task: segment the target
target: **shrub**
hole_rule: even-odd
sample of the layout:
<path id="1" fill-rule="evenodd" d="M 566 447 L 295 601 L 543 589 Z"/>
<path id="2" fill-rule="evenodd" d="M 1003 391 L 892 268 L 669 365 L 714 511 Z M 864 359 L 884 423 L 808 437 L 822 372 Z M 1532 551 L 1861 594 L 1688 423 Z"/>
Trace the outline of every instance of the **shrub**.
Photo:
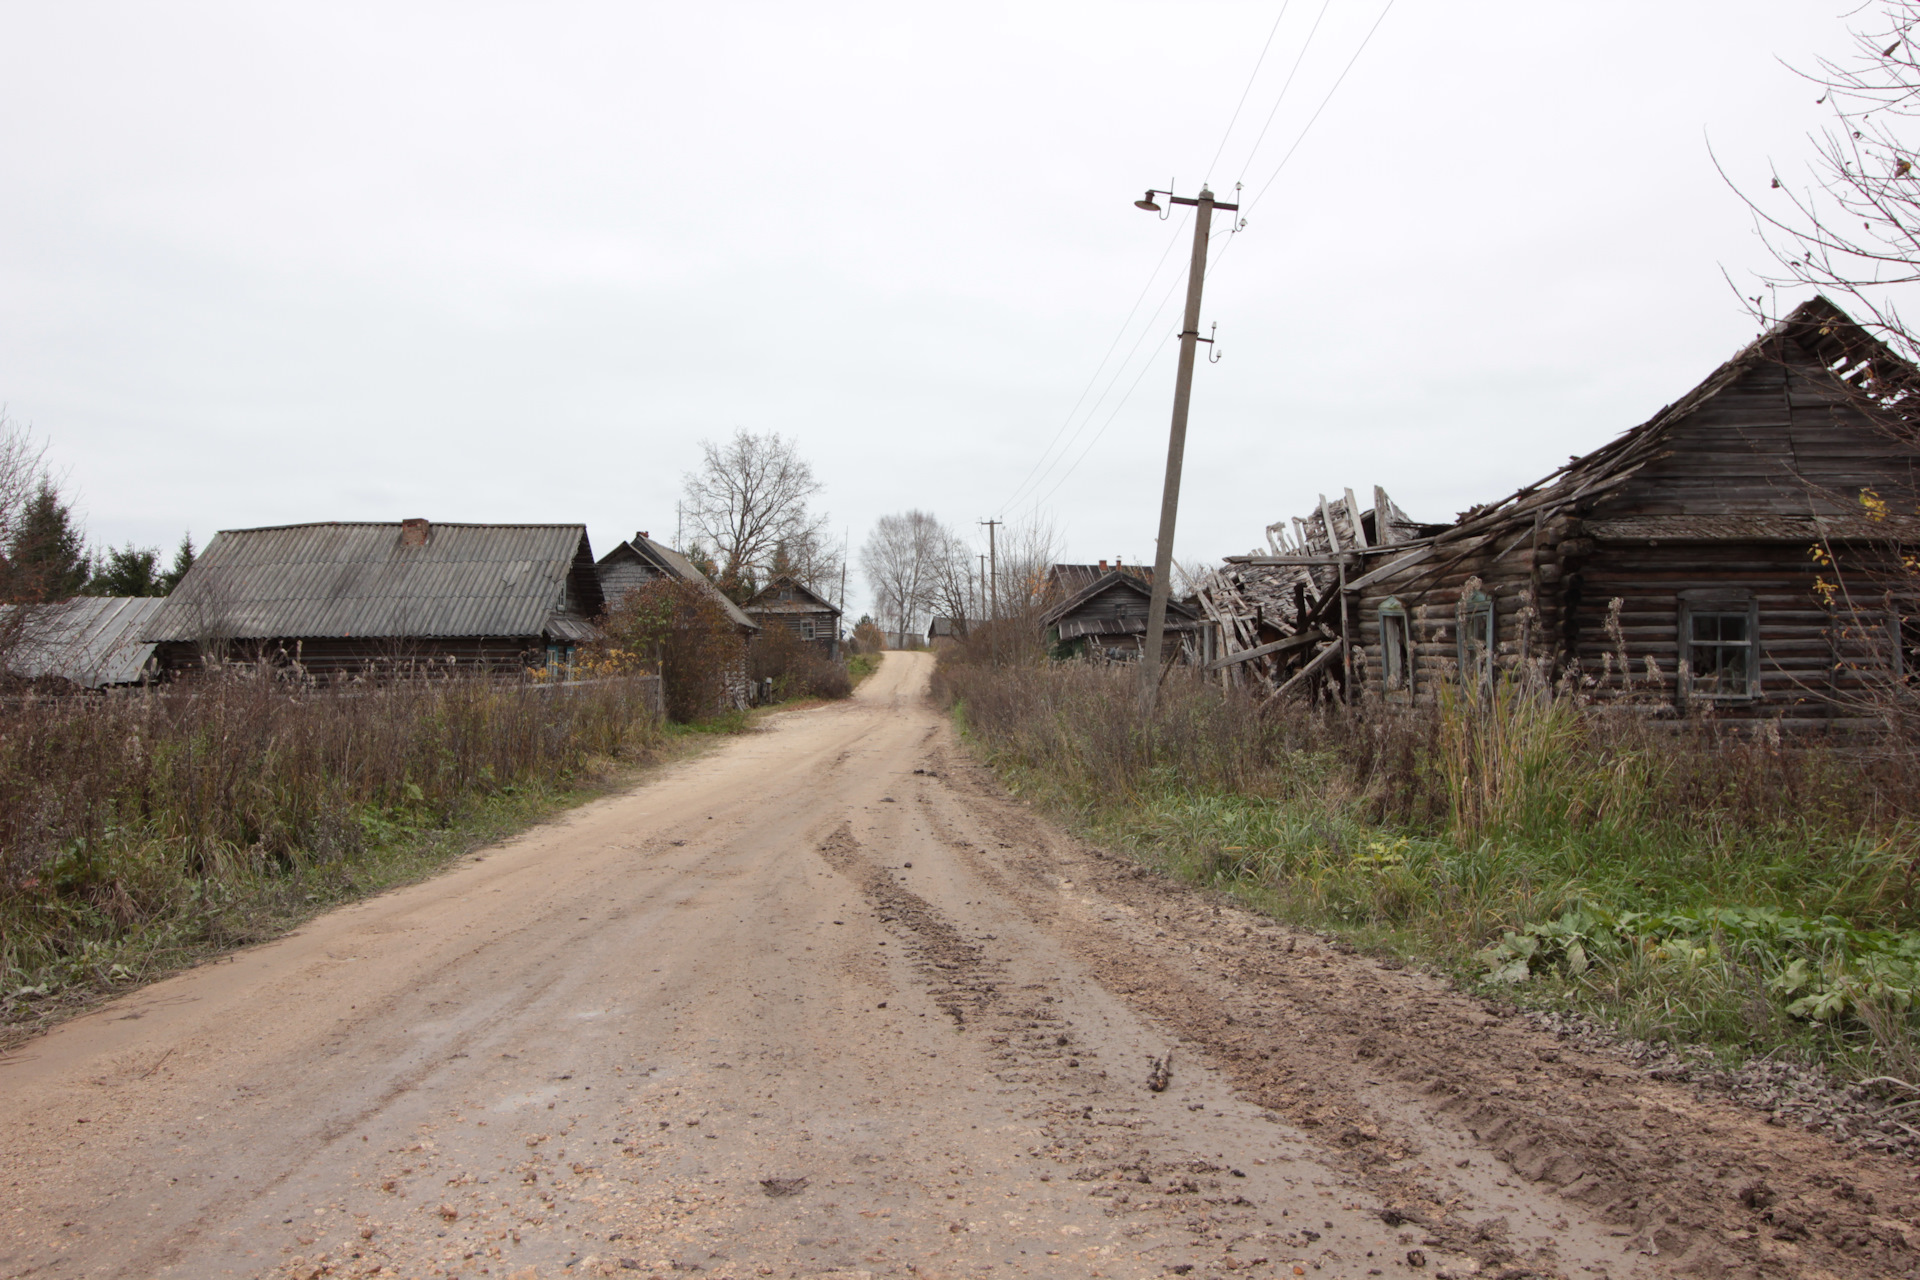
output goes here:
<path id="1" fill-rule="evenodd" d="M 733 707 L 745 695 L 745 644 L 716 592 L 706 584 L 662 577 L 626 593 L 601 621 L 604 639 L 593 659 L 602 664 L 657 671 L 662 680 L 662 694 L 668 717 L 681 724 L 706 719 Z"/>
<path id="2" fill-rule="evenodd" d="M 755 684 L 771 678 L 776 700 L 810 697 L 835 699 L 851 696 L 851 679 L 844 664 L 826 656 L 816 644 L 802 639 L 786 627 L 774 624 L 767 626 L 754 640 L 749 651 L 749 670 Z"/>

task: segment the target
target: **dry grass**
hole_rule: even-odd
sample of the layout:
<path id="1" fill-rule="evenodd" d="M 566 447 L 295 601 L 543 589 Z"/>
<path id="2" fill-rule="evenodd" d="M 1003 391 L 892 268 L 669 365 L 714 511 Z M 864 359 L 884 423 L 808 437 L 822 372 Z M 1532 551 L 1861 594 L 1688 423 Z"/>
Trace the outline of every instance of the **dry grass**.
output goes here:
<path id="1" fill-rule="evenodd" d="M 968 732 L 1012 785 L 1049 803 L 1094 836 L 1295 919 L 1444 965 L 1471 982 L 1502 972 L 1519 998 L 1581 1001 L 1644 1035 L 1707 1042 L 1739 1052 L 1788 1050 L 1853 1062 L 1861 1072 L 1912 1057 L 1920 982 L 1920 786 L 1901 754 L 1794 745 L 1704 728 L 1689 733 L 1505 684 L 1489 698 L 1453 698 L 1424 713 L 1295 709 L 1263 719 L 1246 700 L 1178 673 L 1167 682 L 1151 730 L 1138 721 L 1133 672 L 1071 664 L 999 668 L 943 664 L 936 681 Z"/>
<path id="2" fill-rule="evenodd" d="M 319 689 L 290 688 L 266 672 L 240 671 L 224 677 L 120 697 L 17 700 L 0 707 L 0 993 L 13 1017 L 69 989 L 113 985 L 174 967 L 205 949 L 265 936 L 305 910 L 420 874 L 478 837 L 543 814 L 611 761 L 644 759 L 662 743 L 647 680 L 617 679 L 549 687 L 473 677 Z"/>

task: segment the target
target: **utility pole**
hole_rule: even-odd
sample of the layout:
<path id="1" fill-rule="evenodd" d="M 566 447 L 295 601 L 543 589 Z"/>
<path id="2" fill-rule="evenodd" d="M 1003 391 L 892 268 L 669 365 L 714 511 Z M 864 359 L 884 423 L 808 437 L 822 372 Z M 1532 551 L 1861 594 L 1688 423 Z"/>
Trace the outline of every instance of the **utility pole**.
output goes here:
<path id="1" fill-rule="evenodd" d="M 1143 660 L 1141 666 L 1141 706 L 1143 717 L 1151 717 L 1157 693 L 1167 605 L 1171 587 L 1172 555 L 1195 357 L 1199 341 L 1212 342 L 1212 338 L 1200 338 L 1198 328 L 1211 217 L 1215 208 L 1238 212 L 1238 204 L 1216 202 L 1211 191 L 1203 185 L 1196 198 L 1183 198 L 1164 191 L 1171 203 L 1195 207 L 1194 237 L 1185 306 L 1168 453 Z M 1137 206 L 1158 212 L 1151 188 Z"/>
<path id="2" fill-rule="evenodd" d="M 995 546 L 995 535 L 998 524 L 1003 522 L 996 520 L 979 521 L 989 529 L 988 579 L 989 601 L 989 626 L 991 659 L 997 664 L 998 635 L 997 624 L 998 619 L 997 596 L 997 558 Z"/>
<path id="3" fill-rule="evenodd" d="M 979 587 L 976 602 L 976 620 L 985 621 L 985 605 L 987 582 L 987 555 L 981 552 L 978 556 L 979 564 Z"/>

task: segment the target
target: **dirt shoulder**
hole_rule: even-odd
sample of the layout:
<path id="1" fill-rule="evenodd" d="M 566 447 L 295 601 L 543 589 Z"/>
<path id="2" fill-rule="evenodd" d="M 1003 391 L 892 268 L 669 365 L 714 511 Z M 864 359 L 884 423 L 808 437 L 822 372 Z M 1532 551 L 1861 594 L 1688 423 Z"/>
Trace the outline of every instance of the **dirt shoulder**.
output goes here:
<path id="1" fill-rule="evenodd" d="M 977 812 L 998 814 L 999 840 L 972 853 L 980 868 L 1141 1011 L 1178 1031 L 1191 1053 L 1219 1066 L 1245 1094 L 1328 1143 L 1337 1164 L 1430 1239 L 1467 1251 L 1494 1268 L 1510 1263 L 1457 1208 L 1470 1183 L 1536 1187 L 1595 1214 L 1627 1253 L 1686 1275 L 1885 1276 L 1920 1272 L 1920 1203 L 1910 1162 L 1846 1150 L 1828 1139 L 1709 1093 L 1654 1079 L 1622 1053 L 1582 1049 L 1428 975 L 1393 968 L 1060 834 L 1006 796 L 985 769 L 957 749 L 942 753 L 948 783 Z"/>

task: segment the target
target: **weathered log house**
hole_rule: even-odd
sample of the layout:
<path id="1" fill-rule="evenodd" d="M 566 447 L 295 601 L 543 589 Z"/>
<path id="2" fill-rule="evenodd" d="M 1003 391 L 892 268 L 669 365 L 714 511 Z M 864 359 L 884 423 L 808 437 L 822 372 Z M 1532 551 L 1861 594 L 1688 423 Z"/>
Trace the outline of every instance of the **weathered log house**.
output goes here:
<path id="1" fill-rule="evenodd" d="M 743 709 L 750 705 L 752 693 L 747 654 L 749 646 L 762 628 L 681 552 L 651 539 L 648 533 L 642 530 L 601 557 L 595 568 L 608 608 L 615 606 L 630 592 L 656 579 L 671 578 L 698 584 L 723 608 L 737 638 L 737 648 L 730 661 L 726 677 L 727 699 L 732 708 Z"/>
<path id="2" fill-rule="evenodd" d="M 743 605 L 744 611 L 766 632 L 781 627 L 803 642 L 813 646 L 830 659 L 839 657 L 839 624 L 842 612 L 829 601 L 790 576 L 777 576 Z"/>
<path id="3" fill-rule="evenodd" d="M 658 578 L 675 578 L 700 584 L 712 591 L 743 641 L 758 633 L 760 627 L 734 601 L 726 596 L 689 560 L 679 552 L 655 541 L 644 530 L 612 549 L 597 562 L 596 569 L 607 606 L 612 607 L 631 590 Z"/>
<path id="4" fill-rule="evenodd" d="M 597 636 L 591 621 L 604 607 L 586 530 L 582 525 L 434 525 L 421 518 L 395 523 L 323 523 L 219 532 L 140 632 L 165 670 L 187 669 L 228 658 L 286 665 L 319 677 L 367 671 L 466 666 L 506 672 L 534 667 L 565 671 L 576 646 Z"/>
<path id="5" fill-rule="evenodd" d="M 1367 690 L 1389 701 L 1428 702 L 1445 682 L 1487 680 L 1495 670 L 1531 666 L 1551 680 L 1573 679 L 1598 696 L 1629 694 L 1650 709 L 1812 727 L 1856 720 L 1862 699 L 1910 660 L 1912 603 L 1887 581 L 1844 589 L 1820 557 L 1858 565 L 1915 538 L 1920 450 L 1874 401 L 1915 374 L 1827 300 L 1804 304 L 1654 418 L 1534 484 L 1443 527 L 1416 525 L 1399 516 L 1378 490 L 1373 511 L 1319 509 L 1320 538 L 1271 556 L 1235 557 L 1205 594 L 1228 639 L 1230 670 L 1255 670 L 1255 647 L 1268 688 L 1312 688 L 1311 663 L 1343 697 Z M 1295 604 L 1259 618 L 1258 645 L 1248 643 L 1244 602 L 1287 572 L 1296 575 Z"/>
<path id="6" fill-rule="evenodd" d="M 1152 588 L 1148 578 L 1135 571 L 1113 568 L 1094 578 L 1048 608 L 1041 617 L 1051 651 L 1058 657 L 1100 657 L 1120 661 L 1137 660 L 1142 653 Z M 1187 662 L 1205 661 L 1212 655 L 1207 647 L 1212 633 L 1202 627 L 1197 612 L 1178 600 L 1168 600 L 1165 626 L 1176 652 Z"/>

